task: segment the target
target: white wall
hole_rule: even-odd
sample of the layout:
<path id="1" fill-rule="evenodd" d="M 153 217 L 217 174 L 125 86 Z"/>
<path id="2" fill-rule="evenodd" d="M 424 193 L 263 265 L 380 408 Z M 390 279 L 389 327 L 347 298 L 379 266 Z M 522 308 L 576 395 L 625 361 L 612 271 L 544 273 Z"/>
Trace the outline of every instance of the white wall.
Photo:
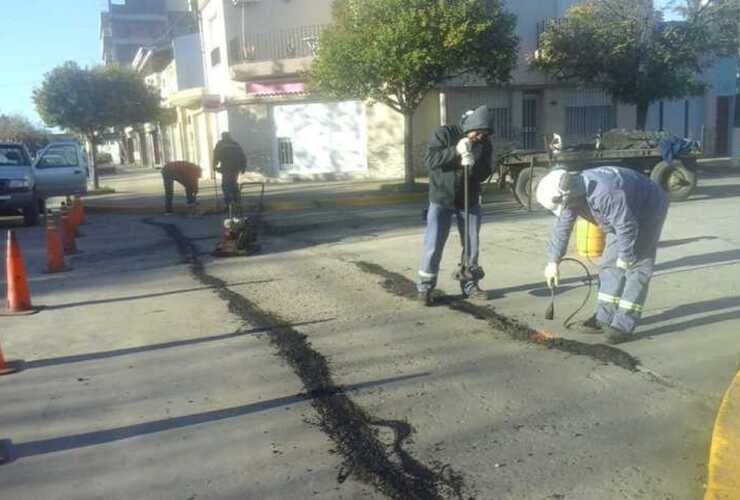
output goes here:
<path id="1" fill-rule="evenodd" d="M 289 104 L 274 106 L 275 137 L 291 138 L 293 144 L 294 168 L 284 173 L 302 175 L 313 175 L 326 173 L 341 174 L 367 172 L 367 128 L 363 104 L 359 101 L 346 101 L 342 102 Z"/>
<path id="2" fill-rule="evenodd" d="M 228 68 L 228 47 L 226 35 L 224 16 L 224 0 L 212 0 L 201 10 L 201 15 L 203 34 L 203 45 L 204 49 L 203 60 L 203 66 L 206 76 L 205 80 L 210 94 L 226 95 L 230 87 L 230 77 Z M 212 50 L 218 47 L 222 56 L 220 64 L 213 66 L 211 59 Z"/>

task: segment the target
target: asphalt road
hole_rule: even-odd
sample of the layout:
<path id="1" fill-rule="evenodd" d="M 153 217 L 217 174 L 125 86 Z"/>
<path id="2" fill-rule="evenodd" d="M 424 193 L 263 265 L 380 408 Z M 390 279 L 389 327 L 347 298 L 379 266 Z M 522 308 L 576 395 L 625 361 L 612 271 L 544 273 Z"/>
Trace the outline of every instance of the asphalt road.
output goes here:
<path id="1" fill-rule="evenodd" d="M 694 499 L 702 496 L 710 434 L 717 405 L 740 360 L 740 225 L 740 171 L 712 170 L 704 173 L 696 197 L 671 207 L 640 339 L 606 351 L 597 338 L 568 331 L 560 322 L 581 301 L 587 288 L 576 270 L 563 269 L 566 286 L 557 301 L 557 322 L 541 318 L 547 303 L 541 276 L 551 216 L 523 212 L 505 195 L 487 204 L 482 249 L 489 299 L 469 305 L 453 297 L 438 307 L 426 308 L 410 299 L 423 230 L 419 205 L 267 214 L 259 256 L 214 260 L 209 254 L 219 239 L 219 218 L 92 216 L 78 245 L 83 252 L 68 260 L 75 269 L 64 275 L 42 275 L 43 247 L 38 229 L 19 229 L 35 302 L 47 306 L 36 317 L 2 318 L 0 340 L 7 357 L 26 359 L 27 370 L 0 380 L 0 438 L 11 461 L 0 467 L 0 490 L 11 499 L 82 498 L 265 498 Z M 460 244 L 453 234 L 443 264 L 442 288 L 452 296 L 458 291 L 450 277 Z M 524 338 L 525 324 L 569 340 L 549 347 Z"/>

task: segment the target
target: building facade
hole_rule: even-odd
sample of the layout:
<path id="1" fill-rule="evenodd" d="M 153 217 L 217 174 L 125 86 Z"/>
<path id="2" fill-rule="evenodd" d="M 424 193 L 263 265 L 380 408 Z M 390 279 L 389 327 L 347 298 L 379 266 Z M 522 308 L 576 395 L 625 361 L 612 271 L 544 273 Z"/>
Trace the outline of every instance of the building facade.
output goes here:
<path id="1" fill-rule="evenodd" d="M 140 47 L 146 47 L 154 45 L 165 34 L 179 23 L 180 19 L 189 15 L 189 0 L 125 0 L 121 2 L 115 2 L 108 0 L 108 11 L 101 12 L 99 33 L 102 53 L 101 57 L 104 64 L 117 63 L 127 65 L 131 63 Z"/>
<path id="2" fill-rule="evenodd" d="M 161 166 L 168 161 L 183 160 L 200 163 L 203 156 L 207 156 L 206 152 L 202 151 L 203 145 L 198 139 L 197 125 L 203 110 L 203 98 L 205 93 L 200 34 L 194 33 L 176 37 L 156 47 L 140 48 L 132 63 L 132 67 L 141 74 L 148 85 L 158 90 L 162 98 L 163 107 L 170 110 L 168 118 L 159 123 L 149 123 L 139 127 L 130 127 L 126 129 L 127 144 L 138 163 L 148 166 Z"/>
<path id="3" fill-rule="evenodd" d="M 160 163 L 162 159 L 187 159 L 201 165 L 207 175 L 212 175 L 212 150 L 221 133 L 227 131 L 245 148 L 250 169 L 271 177 L 296 178 L 399 178 L 403 176 L 403 117 L 384 105 L 358 101 L 332 101 L 308 92 L 303 76 L 310 67 L 320 32 L 331 20 L 331 0 L 190 0 L 200 33 L 199 46 L 179 51 L 176 44 L 165 51 L 172 56 L 171 65 L 154 71 L 145 65 L 142 70 L 151 82 L 160 88 L 166 105 L 176 110 L 176 123 L 163 130 L 130 130 L 132 148 L 140 163 Z M 526 59 L 534 53 L 546 22 L 562 16 L 577 0 L 505 0 L 505 7 L 517 16 L 517 34 L 520 39 L 519 61 L 510 82 L 504 87 L 491 87 L 473 77 L 449 81 L 428 95 L 414 116 L 414 157 L 419 173 L 423 172 L 422 158 L 428 136 L 438 125 L 457 122 L 464 111 L 482 103 L 495 109 L 495 134 L 500 146 L 543 150 L 546 137 L 555 132 L 562 136 L 566 145 L 590 141 L 599 131 L 614 128 L 635 128 L 636 107 L 618 104 L 602 91 L 550 80 L 530 68 Z M 707 74 L 709 89 L 704 95 L 672 102 L 655 102 L 648 112 L 648 129 L 667 131 L 702 141 L 708 154 L 730 153 L 740 147 L 735 135 L 736 68 L 723 61 Z M 202 68 L 202 81 L 169 87 L 178 66 L 192 68 L 199 63 Z M 156 135 L 161 139 L 160 151 L 140 145 L 151 143 Z"/>
<path id="4" fill-rule="evenodd" d="M 309 93 L 302 75 L 310 66 L 320 31 L 331 19 L 331 0 L 294 0 L 290 2 L 223 0 L 199 0 L 197 4 L 203 37 L 204 59 L 210 112 L 207 125 L 209 142 L 214 143 L 222 132 L 227 131 L 244 146 L 250 168 L 267 176 L 311 178 L 391 177 L 396 173 L 374 169 L 370 159 L 371 131 L 379 113 L 360 101 L 330 101 Z M 390 111 L 382 109 L 380 113 L 385 117 Z"/>

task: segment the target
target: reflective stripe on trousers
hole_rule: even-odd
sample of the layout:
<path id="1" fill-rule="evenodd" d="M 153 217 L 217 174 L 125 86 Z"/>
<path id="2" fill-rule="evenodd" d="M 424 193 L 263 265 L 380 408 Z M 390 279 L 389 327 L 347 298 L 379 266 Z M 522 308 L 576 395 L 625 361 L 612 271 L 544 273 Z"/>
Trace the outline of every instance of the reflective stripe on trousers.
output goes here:
<path id="1" fill-rule="evenodd" d="M 637 252 L 638 260 L 627 270 L 617 268 L 618 248 L 616 234 L 607 234 L 606 247 L 600 263 L 600 286 L 596 308 L 596 319 L 626 333 L 632 333 L 640 320 L 649 289 L 649 285 L 654 269 L 656 250 L 665 217 L 665 212 L 656 217 L 652 224 L 641 224 Z"/>
<path id="2" fill-rule="evenodd" d="M 430 203 L 427 213 L 426 226 L 421 262 L 418 273 L 417 290 L 424 291 L 436 287 L 439 267 L 445 244 L 449 235 L 453 214 L 456 219 L 461 242 L 464 238 L 464 209 L 450 209 L 434 203 Z M 481 223 L 480 204 L 469 208 L 470 225 L 469 232 L 469 240 L 470 266 L 474 267 L 478 266 L 479 246 L 479 235 Z M 470 281 L 470 287 L 477 282 Z"/>

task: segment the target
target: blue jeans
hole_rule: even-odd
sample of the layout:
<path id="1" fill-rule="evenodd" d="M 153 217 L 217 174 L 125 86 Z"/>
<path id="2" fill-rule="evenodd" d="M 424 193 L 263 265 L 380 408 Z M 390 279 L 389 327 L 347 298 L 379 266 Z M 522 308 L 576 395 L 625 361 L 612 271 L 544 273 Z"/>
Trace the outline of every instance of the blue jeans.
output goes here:
<path id="1" fill-rule="evenodd" d="M 607 234 L 606 247 L 600 262 L 600 285 L 595 314 L 598 321 L 629 334 L 633 333 L 641 317 L 655 263 L 656 251 L 666 214 L 665 210 L 656 214 L 652 219 L 640 225 L 636 249 L 637 260 L 627 271 L 617 267 L 618 251 L 616 234 Z"/>
<path id="2" fill-rule="evenodd" d="M 461 242 L 464 240 L 464 209 L 447 208 L 431 202 L 427 211 L 426 228 L 421 263 L 418 273 L 417 290 L 423 292 L 436 287 L 439 267 L 445 244 L 449 235 L 453 214 L 456 219 Z M 478 268 L 479 248 L 479 236 L 481 224 L 481 212 L 480 205 L 475 205 L 469 209 L 469 240 L 468 244 L 469 256 L 468 264 L 471 269 Z M 462 283 L 467 292 L 477 286 L 477 280 L 472 280 Z"/>
<path id="3" fill-rule="evenodd" d="M 241 201 L 238 181 L 239 175 L 239 171 L 227 170 L 223 169 L 222 172 L 222 186 L 224 201 L 227 206 L 232 203 L 236 204 L 240 204 Z"/>

